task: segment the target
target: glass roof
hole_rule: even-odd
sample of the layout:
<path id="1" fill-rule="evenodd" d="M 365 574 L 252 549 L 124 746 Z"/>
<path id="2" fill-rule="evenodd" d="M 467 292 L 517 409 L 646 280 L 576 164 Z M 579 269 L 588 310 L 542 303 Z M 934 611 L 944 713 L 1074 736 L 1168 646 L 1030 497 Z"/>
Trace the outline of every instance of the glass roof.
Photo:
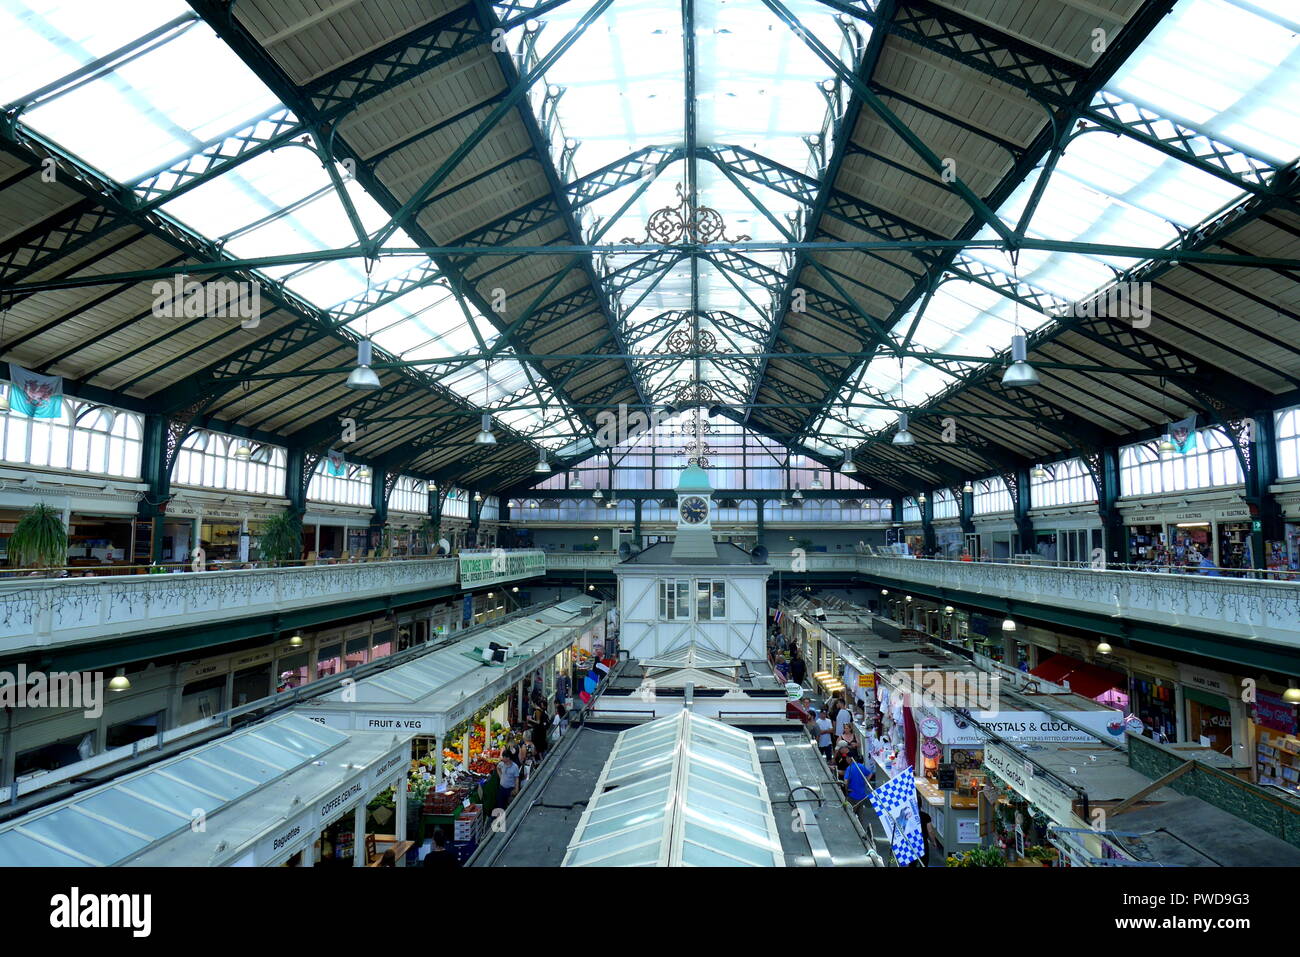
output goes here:
<path id="1" fill-rule="evenodd" d="M 86 791 L 45 811 L 28 814 L 0 827 L 0 866 L 111 866 L 120 863 L 167 836 L 189 828 L 197 810 L 210 819 L 222 807 L 329 752 L 348 740 L 348 735 L 295 714 L 288 714 L 197 748 L 96 789 Z"/>
<path id="2" fill-rule="evenodd" d="M 536 87 L 532 106 L 541 114 L 554 111 L 555 148 L 572 156 L 566 175 L 572 181 L 647 146 L 682 146 L 687 136 L 681 0 L 622 0 L 608 9 L 545 74 L 546 84 Z M 822 154 L 808 139 L 827 137 L 832 126 L 828 95 L 836 87 L 830 69 L 775 16 L 752 5 L 725 1 L 695 4 L 696 142 L 701 149 L 739 146 L 816 177 Z M 716 336 L 718 353 L 758 353 L 772 325 L 772 296 L 763 286 L 722 272 L 703 258 L 695 275 L 688 260 L 628 287 L 620 296 L 627 312 L 620 314 L 634 354 L 663 353 L 662 334 L 640 339 L 636 332 L 654 317 L 672 310 L 733 313 L 749 325 L 745 333 L 702 319 L 700 329 Z M 719 211 L 731 237 L 778 242 L 800 231 L 791 220 L 804 212 L 801 203 L 787 195 L 745 180 L 752 199 L 707 160 L 693 163 L 699 204 Z M 594 228 L 599 223 L 609 240 L 645 239 L 647 221 L 658 208 L 678 205 L 676 186 L 690 181 L 686 160 L 669 164 L 613 225 L 608 222 L 633 196 L 637 185 L 628 185 L 590 203 L 585 211 Z M 663 399 L 682 383 L 696 378 L 724 386 L 723 399 L 745 402 L 752 388 L 758 362 L 652 362 L 634 361 L 651 395 Z M 544 27 L 534 36 L 521 26 L 512 38 L 544 57 L 593 5 L 589 2 L 571 2 L 543 16 Z M 811 0 L 795 0 L 787 5 L 815 36 L 850 64 L 847 44 L 831 8 Z M 754 252 L 749 258 L 784 275 L 790 264 L 782 252 Z M 768 209 L 776 224 L 756 208 L 755 199 Z"/>
<path id="3" fill-rule="evenodd" d="M 182 0 L 134 0 L 128 17 L 115 5 L 92 0 L 17 0 L 0 6 L 0 33 L 6 40 L 6 60 L 0 64 L 0 101 L 25 104 L 20 121 L 117 181 L 137 187 L 145 200 L 181 182 L 174 174 L 206 147 L 226 141 L 225 153 L 235 145 L 234 131 L 255 127 L 258 136 L 280 131 L 276 123 L 292 116 L 265 85 Z M 252 158 L 165 201 L 159 208 L 236 257 L 246 259 L 357 246 L 359 237 L 328 173 L 313 147 L 298 137 L 291 143 Z M 359 335 L 371 334 L 378 346 L 404 360 L 447 358 L 495 344 L 497 332 L 490 322 L 452 295 L 447 282 L 404 289 L 399 298 L 383 297 L 377 307 L 359 312 L 355 299 L 366 298 L 368 286 L 363 259 L 269 266 L 258 271 L 336 317 Z M 560 400 L 517 360 L 494 363 L 486 397 L 481 368 L 430 364 L 418 368 L 473 405 L 491 407 L 529 385 L 528 405 L 545 407 L 498 413 L 497 420 L 552 449 L 571 440 L 573 428 Z M 368 240 L 390 221 L 384 210 L 340 164 L 335 170 Z M 386 281 L 413 271 L 414 257 L 388 257 L 373 264 L 369 288 L 379 290 Z M 405 230 L 398 230 L 385 245 L 402 248 L 419 245 Z M 428 263 L 419 268 L 433 281 L 441 278 Z M 69 73 L 95 66 L 84 78 L 70 79 Z M 154 184 L 150 178 L 164 170 L 174 171 Z"/>
<path id="4" fill-rule="evenodd" d="M 563 866 L 784 866 L 784 858 L 754 740 L 750 734 L 685 710 L 620 733 L 566 853 Z"/>
<path id="5" fill-rule="evenodd" d="M 1252 156 L 1276 164 L 1300 157 L 1300 124 L 1294 123 L 1294 105 L 1300 95 L 1294 2 L 1283 0 L 1248 4 L 1231 0 L 1185 0 L 1174 7 L 1104 89 L 1102 99 L 1123 98 L 1163 117 L 1188 123 Z M 1161 248 L 1245 195 L 1237 186 L 1133 139 L 1094 128 L 1075 135 L 1050 178 L 1026 231 L 1030 238 Z M 1031 331 L 1051 318 L 975 283 L 948 278 L 933 296 L 910 344 L 922 351 L 989 357 L 1006 350 L 1017 325 Z M 1084 299 L 1113 281 L 1116 273 L 1135 265 L 1132 259 L 1024 249 L 1015 266 L 1001 250 L 973 249 L 957 258 L 981 263 L 1066 303 Z M 920 405 L 958 382 L 956 375 L 982 366 L 972 362 L 944 363 L 947 372 L 921 358 L 904 358 L 901 388 L 898 358 L 882 348 L 836 401 L 869 401 L 884 396 L 901 404 Z M 841 444 L 856 445 L 866 434 L 894 424 L 895 412 L 875 410 L 853 416 L 857 429 L 826 416 L 814 426 L 817 433 Z M 1006 223 L 1018 223 L 1043 168 L 1039 167 L 1017 188 L 997 212 Z M 912 327 L 920 302 L 899 321 L 898 331 Z M 983 240 L 997 238 L 989 226 L 974 237 Z"/>

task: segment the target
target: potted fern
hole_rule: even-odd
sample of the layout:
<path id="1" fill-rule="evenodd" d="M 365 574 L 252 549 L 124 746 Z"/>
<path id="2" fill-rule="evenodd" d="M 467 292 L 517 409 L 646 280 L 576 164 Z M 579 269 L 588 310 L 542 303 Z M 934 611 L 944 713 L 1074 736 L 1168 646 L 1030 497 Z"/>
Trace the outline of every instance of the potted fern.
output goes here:
<path id="1" fill-rule="evenodd" d="M 68 537 L 60 512 L 41 502 L 19 520 L 8 542 L 8 558 L 11 566 L 21 568 L 35 568 L 47 570 L 65 565 L 67 561 Z"/>
<path id="2" fill-rule="evenodd" d="M 258 541 L 260 557 L 271 566 L 279 566 L 298 557 L 301 551 L 301 520 L 296 514 L 288 511 L 273 516 L 264 522 Z"/>

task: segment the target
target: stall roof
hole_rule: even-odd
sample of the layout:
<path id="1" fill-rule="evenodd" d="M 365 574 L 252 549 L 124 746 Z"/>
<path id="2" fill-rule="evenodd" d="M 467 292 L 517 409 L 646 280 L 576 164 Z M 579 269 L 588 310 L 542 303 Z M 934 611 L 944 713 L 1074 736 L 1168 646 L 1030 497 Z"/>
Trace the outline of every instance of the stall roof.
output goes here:
<path id="1" fill-rule="evenodd" d="M 1110 827 L 1144 834 L 1139 838 L 1114 839 L 1138 859 L 1155 861 L 1165 866 L 1296 867 L 1300 865 L 1300 849 L 1198 798 L 1181 796 L 1156 806 L 1127 812 L 1110 818 Z"/>
<path id="2" fill-rule="evenodd" d="M 485 648 L 490 641 L 513 643 L 516 653 L 505 665 L 535 653 L 530 644 L 540 637 L 552 634 L 551 625 L 527 619 L 516 619 L 484 631 L 476 632 L 473 636 L 436 650 L 362 680 L 353 685 L 333 691 L 316 699 L 323 702 L 382 704 L 413 704 L 425 699 L 459 679 L 479 669 L 487 667 L 475 650 Z"/>
<path id="3" fill-rule="evenodd" d="M 563 866 L 784 866 L 784 857 L 753 735 L 684 711 L 620 733 L 564 858 Z"/>
<path id="4" fill-rule="evenodd" d="M 303 768 L 311 767 L 325 755 L 347 744 L 350 735 L 317 724 L 299 715 L 291 713 L 233 734 L 0 826 L 0 866 L 110 866 L 122 863 L 145 850 L 180 833 L 191 837 L 191 822 L 200 810 L 209 823 L 219 812 Z"/>

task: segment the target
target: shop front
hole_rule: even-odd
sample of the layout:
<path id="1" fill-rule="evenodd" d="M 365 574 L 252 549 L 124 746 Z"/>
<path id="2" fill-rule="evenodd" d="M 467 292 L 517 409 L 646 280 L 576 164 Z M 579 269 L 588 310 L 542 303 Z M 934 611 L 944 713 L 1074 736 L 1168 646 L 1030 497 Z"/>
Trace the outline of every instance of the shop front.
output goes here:
<path id="1" fill-rule="evenodd" d="M 1256 699 L 1251 706 L 1252 734 L 1254 745 L 1256 783 L 1281 788 L 1300 796 L 1300 739 L 1297 735 L 1296 706 L 1284 700 L 1281 694 L 1262 689 L 1256 689 Z"/>
<path id="2" fill-rule="evenodd" d="M 1244 716 L 1239 706 L 1240 684 L 1229 675 L 1179 663 L 1178 670 L 1185 710 L 1185 739 L 1246 763 Z"/>
<path id="3" fill-rule="evenodd" d="M 1254 523 L 1249 506 L 1244 504 L 1209 505 L 1182 509 L 1131 511 L 1123 512 L 1128 534 L 1130 563 L 1160 572 L 1185 571 L 1196 568 L 1207 557 L 1230 574 L 1235 570 L 1252 568 L 1256 564 L 1252 534 Z"/>

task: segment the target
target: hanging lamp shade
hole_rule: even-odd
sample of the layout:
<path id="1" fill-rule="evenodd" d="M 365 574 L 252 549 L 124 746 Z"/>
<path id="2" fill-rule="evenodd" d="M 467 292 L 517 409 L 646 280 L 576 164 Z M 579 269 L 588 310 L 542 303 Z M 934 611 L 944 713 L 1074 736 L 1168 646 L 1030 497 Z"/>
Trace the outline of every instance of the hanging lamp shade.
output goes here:
<path id="1" fill-rule="evenodd" d="M 856 473 L 857 469 L 850 450 L 846 449 L 844 453 L 844 460 L 840 467 L 839 471 L 844 474 Z"/>
<path id="2" fill-rule="evenodd" d="M 348 387 L 356 390 L 367 391 L 377 390 L 381 387 L 381 383 L 377 375 L 370 367 L 372 359 L 372 345 L 369 339 L 363 339 L 358 342 L 358 353 L 357 366 L 349 375 L 346 383 Z"/>
<path id="3" fill-rule="evenodd" d="M 973 485 L 969 480 L 963 485 L 962 490 L 963 494 L 973 494 L 974 490 Z"/>
<path id="4" fill-rule="evenodd" d="M 128 678 L 126 677 L 124 668 L 118 668 L 115 676 L 109 681 L 108 689 L 113 692 L 121 692 L 131 689 L 131 684 Z"/>
<path id="5" fill-rule="evenodd" d="M 1012 362 L 1006 371 L 1001 381 L 1004 387 L 1028 387 L 1040 384 L 1039 376 L 1033 368 L 1027 362 L 1027 345 L 1026 338 L 1022 333 L 1012 336 Z"/>
<path id="6" fill-rule="evenodd" d="M 898 428 L 892 440 L 892 444 L 902 446 L 909 446 L 915 444 L 915 440 L 909 430 L 909 422 L 907 413 L 900 413 L 898 420 Z"/>
<path id="7" fill-rule="evenodd" d="M 823 484 L 818 477 L 814 476 L 814 477 L 810 483 L 810 489 L 817 490 L 823 489 Z"/>
<path id="8" fill-rule="evenodd" d="M 800 490 L 798 485 L 796 485 L 791 496 L 793 500 L 803 500 L 803 495 Z"/>
<path id="9" fill-rule="evenodd" d="M 594 501 L 601 501 L 604 497 L 602 490 L 597 486 L 594 491 L 592 497 Z"/>
<path id="10" fill-rule="evenodd" d="M 548 473 L 552 470 L 547 460 L 545 448 L 539 449 L 539 458 L 537 463 L 534 467 L 534 472 L 541 473 Z"/>
<path id="11" fill-rule="evenodd" d="M 233 458 L 242 461 L 246 461 L 250 459 L 252 453 L 250 448 L 246 442 L 241 441 L 231 454 Z"/>
<path id="12" fill-rule="evenodd" d="M 481 417 L 481 427 L 479 432 L 475 438 L 474 443 L 480 445 L 496 445 L 497 441 L 493 433 L 492 428 L 491 415 L 488 413 L 483 413 Z"/>
<path id="13" fill-rule="evenodd" d="M 1035 466 L 1031 472 L 1031 477 L 1036 478 L 1044 478 L 1048 474 L 1044 467 L 1040 464 Z"/>
<path id="14" fill-rule="evenodd" d="M 1172 441 L 1171 436 L 1166 433 L 1161 439 L 1157 447 L 1158 453 L 1162 455 L 1170 454 L 1176 452 L 1177 448 Z"/>

